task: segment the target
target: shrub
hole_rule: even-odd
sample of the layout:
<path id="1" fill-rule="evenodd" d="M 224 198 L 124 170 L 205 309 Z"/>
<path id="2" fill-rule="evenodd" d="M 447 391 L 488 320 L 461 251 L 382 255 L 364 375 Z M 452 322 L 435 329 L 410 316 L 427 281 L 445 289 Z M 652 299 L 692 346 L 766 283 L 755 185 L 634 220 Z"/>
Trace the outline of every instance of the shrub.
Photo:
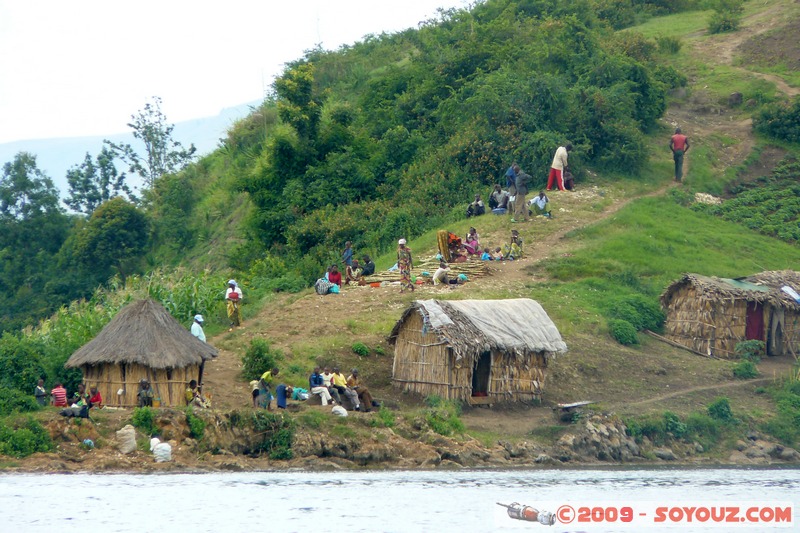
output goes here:
<path id="1" fill-rule="evenodd" d="M 730 12 L 721 12 L 717 11 L 712 14 L 709 20 L 707 28 L 710 34 L 717 34 L 727 32 L 732 32 L 737 30 L 740 24 L 741 16 Z"/>
<path id="2" fill-rule="evenodd" d="M 448 436 L 454 433 L 461 433 L 465 430 L 463 422 L 459 418 L 461 413 L 460 404 L 455 401 L 442 400 L 440 397 L 430 397 L 425 399 L 429 406 L 425 411 L 425 419 L 429 427 L 438 434 Z"/>
<path id="3" fill-rule="evenodd" d="M 381 406 L 377 413 L 375 417 L 372 418 L 370 424 L 374 427 L 385 427 L 390 428 L 395 425 L 395 417 L 393 412 L 385 407 Z"/>
<path id="4" fill-rule="evenodd" d="M 187 422 L 190 430 L 190 434 L 192 438 L 199 440 L 204 436 L 204 432 L 206 425 L 205 421 L 194 413 L 191 407 L 187 407 L 185 411 Z"/>
<path id="5" fill-rule="evenodd" d="M 631 323 L 625 320 L 617 319 L 611 319 L 609 322 L 609 329 L 612 336 L 618 343 L 625 345 L 633 345 L 638 344 L 639 341 L 636 329 Z"/>
<path id="6" fill-rule="evenodd" d="M 664 419 L 664 424 L 665 430 L 676 438 L 684 438 L 688 432 L 688 428 L 686 424 L 682 422 L 678 416 L 674 413 L 666 410 L 663 415 Z"/>
<path id="7" fill-rule="evenodd" d="M 682 42 L 680 38 L 672 36 L 657 36 L 656 39 L 659 51 L 666 54 L 677 54 L 682 47 Z"/>
<path id="8" fill-rule="evenodd" d="M 18 458 L 26 457 L 37 452 L 47 452 L 53 450 L 53 444 L 48 432 L 40 423 L 28 415 L 28 416 L 13 422 L 10 426 L 0 421 L 0 454 Z"/>
<path id="9" fill-rule="evenodd" d="M 796 97 L 790 106 L 780 103 L 772 104 L 764 107 L 761 112 L 753 118 L 753 126 L 755 131 L 776 139 L 792 142 L 800 142 L 800 97 Z"/>
<path id="10" fill-rule="evenodd" d="M 275 292 L 298 293 L 310 285 L 300 276 L 296 274 L 290 274 L 269 280 L 265 283 L 265 287 L 269 290 Z"/>
<path id="11" fill-rule="evenodd" d="M 385 350 L 380 346 L 376 346 L 374 350 L 375 354 L 381 356 L 385 355 Z"/>
<path id="12" fill-rule="evenodd" d="M 645 416 L 625 420 L 627 434 L 632 437 L 637 443 L 641 443 L 644 437 L 649 438 L 655 444 L 660 444 L 664 442 L 666 435 L 666 426 L 664 417 Z"/>
<path id="13" fill-rule="evenodd" d="M 733 374 L 735 378 L 742 379 L 751 379 L 757 377 L 759 374 L 756 365 L 751 361 L 740 361 L 734 365 L 733 370 Z"/>
<path id="14" fill-rule="evenodd" d="M 710 417 L 714 419 L 726 422 L 733 422 L 735 419 L 728 399 L 724 397 L 720 397 L 707 406 L 707 412 Z"/>
<path id="15" fill-rule="evenodd" d="M 766 349 L 765 342 L 758 340 L 749 340 L 747 341 L 740 342 L 735 345 L 735 353 L 741 360 L 750 361 L 757 364 L 765 354 Z"/>
<path id="16" fill-rule="evenodd" d="M 148 436 L 151 436 L 156 433 L 155 419 L 153 409 L 149 407 L 143 407 L 139 408 L 135 408 L 131 418 L 131 422 L 133 426 L 139 429 Z"/>
<path id="17" fill-rule="evenodd" d="M 32 396 L 16 389 L 10 389 L 0 388 L 0 416 L 4 416 L 14 412 L 30 412 L 39 410 L 40 406 Z"/>
<path id="18" fill-rule="evenodd" d="M 719 421 L 706 414 L 697 412 L 693 412 L 688 415 L 686 419 L 686 425 L 689 433 L 693 439 L 699 441 L 703 447 L 707 450 L 711 449 L 717 443 L 721 430 Z"/>
<path id="19" fill-rule="evenodd" d="M 283 359 L 283 353 L 278 350 L 272 350 L 268 341 L 261 339 L 253 339 L 245 353 L 242 357 L 242 375 L 245 380 L 253 380 L 257 379 L 266 371 L 275 367 L 277 362 Z"/>
<path id="20" fill-rule="evenodd" d="M 262 452 L 268 453 L 270 459 L 279 460 L 284 460 L 291 459 L 293 455 L 292 447 L 295 430 L 293 421 L 291 418 L 262 411 L 258 411 L 253 414 L 253 428 L 256 433 L 264 435 L 263 439 L 259 446 L 253 451 L 257 453 Z"/>
<path id="21" fill-rule="evenodd" d="M 363 343 L 357 342 L 352 345 L 352 351 L 356 354 L 362 357 L 369 355 L 370 351 L 368 347 Z"/>

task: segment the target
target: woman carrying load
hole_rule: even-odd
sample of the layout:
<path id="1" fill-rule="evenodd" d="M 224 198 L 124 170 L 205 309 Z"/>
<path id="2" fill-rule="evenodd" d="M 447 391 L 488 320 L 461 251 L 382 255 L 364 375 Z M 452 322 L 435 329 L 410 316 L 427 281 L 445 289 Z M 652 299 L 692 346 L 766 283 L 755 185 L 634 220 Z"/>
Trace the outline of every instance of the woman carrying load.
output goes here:
<path id="1" fill-rule="evenodd" d="M 406 246 L 406 239 L 400 239 L 398 242 L 398 247 L 397 254 L 398 262 L 397 262 L 401 277 L 401 293 L 404 292 L 409 287 L 413 293 L 415 287 L 411 280 L 411 271 L 413 267 L 413 262 L 411 249 Z"/>

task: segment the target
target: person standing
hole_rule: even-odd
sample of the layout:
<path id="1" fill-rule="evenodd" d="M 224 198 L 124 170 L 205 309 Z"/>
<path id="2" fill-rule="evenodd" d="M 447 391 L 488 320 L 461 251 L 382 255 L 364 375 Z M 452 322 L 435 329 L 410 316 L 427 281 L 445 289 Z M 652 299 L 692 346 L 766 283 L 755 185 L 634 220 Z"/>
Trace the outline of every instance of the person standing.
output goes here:
<path id="1" fill-rule="evenodd" d="M 227 314 L 230 321 L 230 326 L 229 331 L 241 324 L 240 304 L 243 296 L 242 292 L 235 280 L 231 279 L 228 283 L 228 287 L 226 291 L 225 298 L 227 302 Z"/>
<path id="2" fill-rule="evenodd" d="M 506 173 L 507 186 L 509 197 L 507 204 L 507 209 L 512 219 L 515 213 L 516 187 L 516 179 L 517 175 L 521 170 L 518 164 L 515 161 Z"/>
<path id="3" fill-rule="evenodd" d="M 40 378 L 37 383 L 34 394 L 35 398 L 37 402 L 40 406 L 46 406 L 48 402 L 48 394 L 44 386 L 44 380 Z"/>
<path id="4" fill-rule="evenodd" d="M 516 173 L 516 180 L 515 184 L 516 188 L 516 195 L 514 203 L 515 209 L 514 218 L 511 219 L 511 222 L 528 221 L 529 207 L 525 197 L 528 191 L 527 186 L 531 178 L 532 177 L 520 169 Z"/>
<path id="5" fill-rule="evenodd" d="M 676 128 L 675 133 L 671 138 L 669 145 L 672 152 L 675 166 L 674 167 L 674 178 L 676 182 L 681 182 L 683 173 L 683 161 L 684 155 L 688 150 L 690 146 L 688 138 L 686 135 L 682 134 L 681 128 Z"/>
<path id="6" fill-rule="evenodd" d="M 398 259 L 397 263 L 401 277 L 401 293 L 409 288 L 413 292 L 415 288 L 411 280 L 411 271 L 413 267 L 412 250 L 406 246 L 406 239 L 400 239 L 398 242 L 397 259 Z"/>
<path id="7" fill-rule="evenodd" d="M 556 185 L 560 191 L 565 191 L 564 176 L 564 172 L 569 170 L 568 163 L 568 154 L 573 148 L 572 144 L 567 144 L 558 148 L 556 152 L 553 160 L 548 178 L 547 191 L 553 190 L 553 186 Z"/>
<path id="8" fill-rule="evenodd" d="M 351 241 L 346 241 L 344 250 L 342 254 L 342 261 L 347 267 L 352 266 L 353 252 L 352 245 Z"/>
<path id="9" fill-rule="evenodd" d="M 52 405 L 59 407 L 67 407 L 67 391 L 63 386 L 61 382 L 56 382 L 54 387 L 50 392 L 52 399 Z"/>
<path id="10" fill-rule="evenodd" d="M 205 343 L 206 339 L 202 326 L 204 321 L 202 315 L 198 314 L 194 316 L 194 320 L 191 329 L 191 333 L 199 340 Z"/>

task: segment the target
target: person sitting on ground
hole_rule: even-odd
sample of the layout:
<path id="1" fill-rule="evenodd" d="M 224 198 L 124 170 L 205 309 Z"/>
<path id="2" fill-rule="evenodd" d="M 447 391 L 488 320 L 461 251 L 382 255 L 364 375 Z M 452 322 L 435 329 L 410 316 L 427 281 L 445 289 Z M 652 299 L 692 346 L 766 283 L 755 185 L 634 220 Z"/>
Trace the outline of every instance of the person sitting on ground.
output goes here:
<path id="1" fill-rule="evenodd" d="M 484 248 L 484 249 L 480 259 L 483 261 L 491 261 L 494 259 L 488 247 Z"/>
<path id="2" fill-rule="evenodd" d="M 88 404 L 88 400 L 89 396 L 86 390 L 85 384 L 81 383 L 77 385 L 77 390 L 71 398 L 68 403 L 72 406 L 76 406 L 81 407 Z"/>
<path id="3" fill-rule="evenodd" d="M 501 188 L 500 184 L 496 184 L 493 191 L 490 196 L 489 201 L 489 206 L 493 213 L 498 214 L 504 214 L 507 210 L 509 197 L 509 193 Z"/>
<path id="4" fill-rule="evenodd" d="M 375 265 L 370 258 L 369 255 L 364 255 L 362 259 L 363 259 L 364 263 L 362 266 L 362 274 L 361 272 L 362 277 L 373 275 L 375 271 Z"/>
<path id="5" fill-rule="evenodd" d="M 329 391 L 324 385 L 324 380 L 320 372 L 320 367 L 315 367 L 309 378 L 309 389 L 311 393 L 319 395 L 323 406 L 327 406 L 332 399 Z"/>
<path id="6" fill-rule="evenodd" d="M 341 289 L 342 281 L 342 276 L 338 269 L 338 264 L 332 264 L 329 271 L 328 276 L 328 281 L 336 285 Z"/>
<path id="7" fill-rule="evenodd" d="M 185 392 L 185 400 L 187 406 L 194 406 L 204 408 L 210 407 L 210 402 L 203 396 L 196 380 L 191 380 Z"/>
<path id="8" fill-rule="evenodd" d="M 474 227 L 470 227 L 469 231 L 465 238 L 464 242 L 464 246 L 469 254 L 473 255 L 480 253 L 480 247 L 479 236 L 476 229 Z"/>
<path id="9" fill-rule="evenodd" d="M 370 412 L 374 404 L 373 399 L 368 389 L 359 378 L 359 374 L 357 369 L 353 369 L 350 376 L 347 379 L 347 386 L 356 392 L 360 402 L 360 409 L 366 412 Z"/>
<path id="10" fill-rule="evenodd" d="M 433 275 L 432 280 L 434 285 L 443 284 L 448 284 L 448 273 L 450 270 L 449 265 L 441 258 L 439 267 Z"/>
<path id="11" fill-rule="evenodd" d="M 343 373 L 340 371 L 339 367 L 334 367 L 332 380 L 333 386 L 341 396 L 343 393 L 349 400 L 355 410 L 359 410 L 360 404 L 357 392 L 347 386 L 347 380 Z"/>
<path id="12" fill-rule="evenodd" d="M 191 327 L 191 333 L 199 340 L 206 343 L 206 337 L 202 326 L 204 322 L 202 315 L 198 314 L 194 316 L 194 320 Z"/>
<path id="13" fill-rule="evenodd" d="M 98 390 L 97 386 L 90 387 L 90 392 L 88 402 L 90 408 L 98 408 L 98 409 L 103 407 L 103 400 L 101 395 Z"/>
<path id="14" fill-rule="evenodd" d="M 324 367 L 322 374 L 323 382 L 323 386 L 327 388 L 332 398 L 337 405 L 341 405 L 341 398 L 337 389 L 333 385 L 333 373 L 329 367 Z"/>
<path id="15" fill-rule="evenodd" d="M 46 406 L 48 402 L 48 394 L 44 386 L 44 380 L 40 378 L 37 383 L 37 385 L 35 388 L 34 395 L 37 402 L 40 406 Z"/>
<path id="16" fill-rule="evenodd" d="M 546 195 L 544 191 L 540 191 L 539 194 L 530 201 L 530 207 L 533 215 L 541 215 L 546 217 L 551 218 L 551 210 L 549 204 L 549 199 Z"/>
<path id="17" fill-rule="evenodd" d="M 504 254 L 503 256 L 505 260 L 517 260 L 523 258 L 523 241 L 517 230 L 512 230 L 510 243 L 504 244 Z"/>
<path id="18" fill-rule="evenodd" d="M 493 255 L 493 260 L 498 261 L 502 261 L 504 258 L 501 247 L 497 247 L 494 252 Z"/>
<path id="19" fill-rule="evenodd" d="M 257 401 L 258 407 L 264 408 L 271 411 L 271 402 L 273 398 L 271 391 L 273 383 L 279 372 L 278 367 L 274 367 L 271 369 L 263 373 L 257 383 L 258 389 Z"/>
<path id="20" fill-rule="evenodd" d="M 478 216 L 485 214 L 485 206 L 479 194 L 476 194 L 473 202 L 469 204 L 467 211 L 467 217 Z"/>
<path id="21" fill-rule="evenodd" d="M 241 324 L 241 317 L 240 306 L 243 295 L 242 291 L 235 280 L 231 279 L 228 283 L 228 287 L 226 290 L 225 298 L 227 305 L 227 313 L 230 323 L 229 331 Z"/>
<path id="22" fill-rule="evenodd" d="M 451 262 L 456 263 L 460 263 L 467 262 L 468 258 L 468 252 L 465 246 L 461 245 L 455 250 L 451 252 Z"/>
<path id="23" fill-rule="evenodd" d="M 141 379 L 139 385 L 139 389 L 137 393 L 138 407 L 152 407 L 154 395 L 153 391 L 148 380 L 146 379 Z"/>
<path id="24" fill-rule="evenodd" d="M 331 293 L 339 293 L 339 286 L 335 283 L 330 281 L 330 278 L 332 267 L 328 267 L 328 268 L 324 276 L 316 281 L 315 286 L 315 291 L 320 295 L 325 295 Z M 339 279 L 341 276 L 339 273 Z"/>
<path id="25" fill-rule="evenodd" d="M 345 284 L 355 283 L 360 284 L 361 279 L 362 275 L 362 270 L 357 259 L 352 259 L 352 266 L 348 265 L 346 268 L 345 279 Z"/>

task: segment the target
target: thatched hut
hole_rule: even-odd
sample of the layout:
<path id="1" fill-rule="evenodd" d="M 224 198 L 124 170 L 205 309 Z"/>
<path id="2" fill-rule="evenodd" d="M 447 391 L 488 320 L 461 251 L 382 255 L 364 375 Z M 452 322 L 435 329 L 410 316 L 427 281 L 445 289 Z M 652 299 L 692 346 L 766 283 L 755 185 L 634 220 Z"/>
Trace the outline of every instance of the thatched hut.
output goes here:
<path id="1" fill-rule="evenodd" d="M 424 396 L 435 395 L 447 399 L 463 400 L 473 404 L 484 404 L 541 399 L 548 361 L 557 354 L 566 352 L 567 348 L 554 324 L 540 305 L 531 299 L 508 299 L 510 300 L 415 301 L 404 313 L 391 332 L 389 341 L 395 345 L 393 380 L 395 385 Z"/>
<path id="2" fill-rule="evenodd" d="M 97 386 L 107 405 L 129 407 L 137 405 L 137 393 L 140 380 L 145 378 L 149 381 L 161 405 L 172 406 L 182 405 L 187 382 L 194 379 L 201 383 L 205 362 L 219 355 L 216 349 L 196 338 L 157 302 L 148 299 L 134 302 L 123 307 L 95 338 L 72 354 L 65 366 L 81 368 L 87 386 Z"/>
<path id="3" fill-rule="evenodd" d="M 761 272 L 749 277 L 730 279 L 687 274 L 669 286 L 660 298 L 666 312 L 665 337 L 675 342 L 699 352 L 722 358 L 734 358 L 736 343 L 747 340 L 760 340 L 765 341 L 768 355 L 798 354 L 800 347 L 800 305 L 790 293 L 800 291 L 800 272 L 788 271 Z"/>

